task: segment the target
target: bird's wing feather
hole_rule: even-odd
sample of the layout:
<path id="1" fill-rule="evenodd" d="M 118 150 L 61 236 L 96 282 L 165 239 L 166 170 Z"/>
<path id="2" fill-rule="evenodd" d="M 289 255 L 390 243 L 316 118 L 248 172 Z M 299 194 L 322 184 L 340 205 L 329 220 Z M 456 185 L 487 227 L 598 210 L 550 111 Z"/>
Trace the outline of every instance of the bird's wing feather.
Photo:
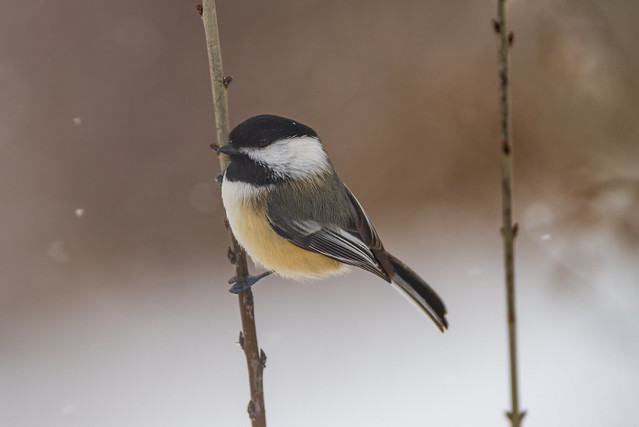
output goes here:
<path id="1" fill-rule="evenodd" d="M 370 221 L 353 195 L 347 190 L 348 205 L 351 210 L 348 224 L 341 226 L 337 224 L 323 224 L 314 218 L 308 218 L 293 220 L 282 204 L 269 203 L 268 208 L 269 221 L 274 231 L 279 235 L 300 248 L 321 254 L 341 262 L 358 267 L 375 274 L 388 281 L 389 277 L 380 265 L 375 253 L 378 249 L 382 247 L 379 238 Z"/>
<path id="2" fill-rule="evenodd" d="M 349 203 L 349 206 L 351 210 L 351 217 L 354 228 L 349 229 L 350 232 L 356 234 L 362 242 L 363 242 L 373 251 L 381 250 L 383 247 L 380 239 L 374 227 L 358 201 L 349 189 L 345 186 L 344 186 Z"/>

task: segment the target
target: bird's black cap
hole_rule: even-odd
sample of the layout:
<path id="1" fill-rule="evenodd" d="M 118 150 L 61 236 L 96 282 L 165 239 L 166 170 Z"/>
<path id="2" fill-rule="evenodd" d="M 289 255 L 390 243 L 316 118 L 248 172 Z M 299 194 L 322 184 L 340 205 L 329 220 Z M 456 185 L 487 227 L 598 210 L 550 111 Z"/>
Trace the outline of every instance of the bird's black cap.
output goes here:
<path id="1" fill-rule="evenodd" d="M 265 115 L 252 116 L 235 127 L 230 134 L 230 139 L 229 143 L 236 147 L 265 147 L 276 141 L 283 139 L 308 136 L 317 138 L 317 133 L 311 128 L 294 120 L 274 115 Z"/>

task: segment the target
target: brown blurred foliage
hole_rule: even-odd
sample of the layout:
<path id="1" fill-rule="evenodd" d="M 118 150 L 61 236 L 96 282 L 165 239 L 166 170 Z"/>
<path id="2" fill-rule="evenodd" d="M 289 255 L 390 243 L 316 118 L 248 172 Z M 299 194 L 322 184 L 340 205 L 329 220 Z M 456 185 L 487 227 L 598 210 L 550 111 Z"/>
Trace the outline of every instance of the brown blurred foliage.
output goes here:
<path id="1" fill-rule="evenodd" d="M 2 195 L 0 265 L 4 278 L 0 296 L 7 298 L 44 287 L 48 280 L 64 283 L 72 275 L 97 269 L 130 276 L 148 265 L 159 274 L 191 259 L 223 258 L 227 243 L 220 221 L 223 215 L 216 185 L 217 162 L 208 147 L 215 135 L 203 33 L 193 2 L 184 1 L 132 2 L 40 1 L 6 4 L 0 22 L 2 49 L 0 59 L 0 190 Z M 339 172 L 375 218 L 412 219 L 418 210 L 428 205 L 426 221 L 437 222 L 442 212 L 455 212 L 453 220 L 485 222 L 495 227 L 499 220 L 499 176 L 496 107 L 496 43 L 490 24 L 494 9 L 479 1 L 273 1 L 217 1 L 226 71 L 235 77 L 230 90 L 231 118 L 236 123 L 254 114 L 266 112 L 290 116 L 317 129 Z M 516 206 L 521 210 L 539 199 L 561 211 L 557 217 L 586 219 L 570 222 L 588 227 L 610 222 L 629 247 L 637 249 L 638 176 L 639 52 L 636 48 L 638 3 L 631 1 L 517 1 L 511 2 L 511 26 L 516 34 L 512 57 L 516 169 Z"/>

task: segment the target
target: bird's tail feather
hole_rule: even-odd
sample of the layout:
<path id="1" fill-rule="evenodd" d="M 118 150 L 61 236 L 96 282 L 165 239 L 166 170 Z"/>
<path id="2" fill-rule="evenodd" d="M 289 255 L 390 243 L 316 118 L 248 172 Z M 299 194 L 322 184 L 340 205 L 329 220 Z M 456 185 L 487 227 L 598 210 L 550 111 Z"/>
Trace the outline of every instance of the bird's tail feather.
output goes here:
<path id="1" fill-rule="evenodd" d="M 428 314 L 442 332 L 448 328 L 448 323 L 445 317 L 446 313 L 446 308 L 442 300 L 432 288 L 411 269 L 401 261 L 392 255 L 388 253 L 388 256 L 394 268 L 394 274 L 391 280 L 414 301 Z"/>

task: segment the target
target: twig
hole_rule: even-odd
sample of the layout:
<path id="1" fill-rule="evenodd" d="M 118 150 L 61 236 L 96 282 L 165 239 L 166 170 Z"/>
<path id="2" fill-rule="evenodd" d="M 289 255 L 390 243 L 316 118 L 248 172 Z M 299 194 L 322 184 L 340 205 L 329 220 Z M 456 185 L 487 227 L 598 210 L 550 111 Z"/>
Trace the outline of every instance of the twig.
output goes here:
<path id="1" fill-rule="evenodd" d="M 509 343 L 511 394 L 511 411 L 506 414 L 511 423 L 512 427 L 519 427 L 526 412 L 520 412 L 519 407 L 517 360 L 516 318 L 515 297 L 514 252 L 514 241 L 517 234 L 517 224 L 512 224 L 512 135 L 509 100 L 509 50 L 514 40 L 513 32 L 508 33 L 506 0 L 498 0 L 498 19 L 492 23 L 495 31 L 499 37 L 499 87 L 500 109 L 500 130 L 502 158 L 502 214 L 503 224 L 501 229 L 504 246 L 504 258 L 507 304 L 507 318 Z"/>
<path id="2" fill-rule="evenodd" d="M 254 303 L 252 293 L 250 289 L 238 293 L 242 328 L 240 337 L 241 346 L 245 354 L 247 363 L 251 397 L 247 409 L 253 427 L 266 427 L 263 385 L 263 370 L 265 365 L 266 357 L 263 350 L 259 350 L 254 315 Z M 205 31 L 211 81 L 212 85 L 216 124 L 217 142 L 221 145 L 228 143 L 230 129 L 227 96 L 227 88 L 232 80 L 232 76 L 224 76 L 215 4 L 215 0 L 204 0 L 202 5 L 197 5 L 198 12 L 202 17 Z M 248 275 L 246 254 L 229 229 L 232 245 L 229 249 L 229 259 L 236 267 L 236 277 L 243 277 Z M 228 157 L 220 154 L 220 167 L 223 173 L 228 163 Z"/>

